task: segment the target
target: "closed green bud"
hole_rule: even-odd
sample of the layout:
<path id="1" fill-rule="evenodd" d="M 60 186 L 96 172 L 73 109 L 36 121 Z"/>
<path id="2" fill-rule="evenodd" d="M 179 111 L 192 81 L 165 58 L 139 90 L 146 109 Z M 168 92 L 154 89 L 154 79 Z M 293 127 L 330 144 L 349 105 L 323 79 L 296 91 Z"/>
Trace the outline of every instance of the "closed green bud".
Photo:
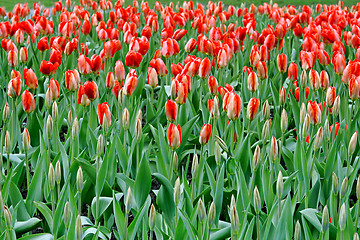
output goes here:
<path id="1" fill-rule="evenodd" d="M 218 142 L 219 146 L 225 151 L 227 151 L 227 146 L 225 142 L 217 135 L 215 135 L 216 142 Z"/>
<path id="2" fill-rule="evenodd" d="M 260 161 L 260 154 L 261 156 L 260 149 L 260 148 L 257 144 L 256 146 L 253 157 L 252 161 L 253 171 L 256 171 L 259 165 Z"/>
<path id="3" fill-rule="evenodd" d="M 266 141 L 269 137 L 269 132 L 271 119 L 268 119 L 264 124 L 262 130 L 262 139 Z"/>
<path id="4" fill-rule="evenodd" d="M 263 120 L 267 120 L 270 116 L 270 106 L 268 102 L 268 100 L 266 100 L 263 105 L 262 112 Z"/>
<path id="5" fill-rule="evenodd" d="M 198 215 L 200 222 L 203 222 L 204 221 L 206 216 L 206 212 L 204 204 L 201 198 L 200 197 L 198 204 Z"/>
<path id="6" fill-rule="evenodd" d="M 177 207 L 180 201 L 181 190 L 180 187 L 180 178 L 178 177 L 175 182 L 174 193 L 174 198 L 175 204 Z"/>
<path id="7" fill-rule="evenodd" d="M 177 173 L 178 167 L 178 156 L 176 152 L 174 151 L 172 160 L 173 162 L 173 164 L 174 172 Z"/>
<path id="8" fill-rule="evenodd" d="M 128 130 L 130 123 L 130 115 L 128 110 L 126 107 L 123 109 L 122 118 L 122 125 L 125 130 Z"/>
<path id="9" fill-rule="evenodd" d="M 5 139 L 5 145 L 4 143 L 6 152 L 8 154 L 12 153 L 11 152 L 11 143 L 10 134 L 8 130 L 6 130 Z"/>
<path id="10" fill-rule="evenodd" d="M 26 127 L 25 127 L 23 131 L 22 136 L 23 148 L 26 154 L 29 151 L 30 147 L 30 136 L 28 131 Z"/>
<path id="11" fill-rule="evenodd" d="M 339 226 L 341 231 L 344 231 L 346 226 L 346 210 L 345 203 L 343 203 L 340 209 L 339 218 Z"/>
<path id="12" fill-rule="evenodd" d="M 357 132 L 355 132 L 352 136 L 349 142 L 348 151 L 348 155 L 351 156 L 352 156 L 353 152 L 354 153 L 357 143 Z"/>
<path id="13" fill-rule="evenodd" d="M 125 100 L 125 96 L 126 96 L 123 90 L 123 88 L 121 88 L 118 95 L 118 101 L 120 105 L 121 106 L 122 106 Z"/>
<path id="14" fill-rule="evenodd" d="M 283 109 L 281 116 L 281 130 L 284 134 L 287 129 L 288 127 L 288 118 L 287 113 L 285 109 Z"/>
<path id="15" fill-rule="evenodd" d="M 132 197 L 133 199 L 131 188 L 129 187 L 127 191 L 127 193 L 125 201 L 125 206 L 126 214 L 130 214 L 129 213 L 132 207 Z"/>
<path id="16" fill-rule="evenodd" d="M 212 112 L 212 116 L 216 119 L 218 119 L 220 115 L 219 108 L 219 101 L 217 96 L 215 96 L 214 99 L 213 106 L 211 110 Z"/>
<path id="17" fill-rule="evenodd" d="M 193 178 L 195 178 L 197 174 L 198 166 L 198 157 L 196 153 L 195 153 L 193 158 L 191 171 L 192 177 Z"/>
<path id="18" fill-rule="evenodd" d="M 300 240 L 301 228 L 299 220 L 298 219 L 295 226 L 294 239 L 295 240 Z"/>
<path id="19" fill-rule="evenodd" d="M 3 110 L 3 121 L 5 124 L 8 120 L 10 116 L 10 110 L 8 102 L 6 102 L 6 103 Z"/>
<path id="20" fill-rule="evenodd" d="M 220 165 L 221 161 L 221 149 L 218 143 L 219 142 L 215 142 L 214 150 L 215 154 L 215 161 L 217 165 Z"/>
<path id="21" fill-rule="evenodd" d="M 8 229 L 11 229 L 12 227 L 12 217 L 10 212 L 7 206 L 3 205 L 4 213 L 5 223 Z"/>
<path id="22" fill-rule="evenodd" d="M 349 178 L 345 177 L 341 185 L 340 192 L 340 197 L 343 198 L 345 197 L 347 191 L 348 183 L 348 179 Z"/>
<path id="23" fill-rule="evenodd" d="M 208 221 L 209 227 L 210 229 L 212 225 L 213 225 L 215 221 L 216 212 L 216 208 L 214 203 L 212 200 L 212 202 L 209 209 L 208 216 Z"/>
<path id="24" fill-rule="evenodd" d="M 329 123 L 328 119 L 325 120 L 324 129 L 324 136 L 326 141 L 328 142 L 330 139 L 330 132 Z"/>
<path id="25" fill-rule="evenodd" d="M 64 223 L 67 229 L 69 227 L 70 219 L 71 216 L 70 213 L 69 201 L 66 201 L 64 208 L 64 216 L 63 214 L 64 219 Z"/>
<path id="26" fill-rule="evenodd" d="M 329 227 L 329 213 L 327 205 L 326 204 L 323 210 L 322 219 L 322 230 L 324 234 L 328 229 Z"/>
<path id="27" fill-rule="evenodd" d="M 48 139 L 50 139 L 52 135 L 53 127 L 53 120 L 50 114 L 47 119 L 46 127 L 46 131 Z"/>
<path id="28" fill-rule="evenodd" d="M 59 160 L 58 160 L 55 167 L 55 180 L 58 185 L 60 184 L 61 178 L 61 166 Z"/>
<path id="29" fill-rule="evenodd" d="M 52 164 L 53 163 L 50 163 L 49 168 L 48 176 L 49 180 L 49 185 L 51 190 L 53 190 L 55 186 L 55 173 L 54 168 Z"/>
<path id="30" fill-rule="evenodd" d="M 336 196 L 338 194 L 339 188 L 339 181 L 335 173 L 333 171 L 332 176 L 332 182 L 333 190 Z"/>
<path id="31" fill-rule="evenodd" d="M 135 129 L 135 137 L 138 143 L 139 143 L 142 137 L 142 127 L 141 120 L 138 118 L 136 122 Z"/>
<path id="32" fill-rule="evenodd" d="M 359 240 L 359 236 L 357 232 L 356 231 L 353 237 L 353 240 Z"/>
<path id="33" fill-rule="evenodd" d="M 309 114 L 306 114 L 305 117 L 302 129 L 302 137 L 305 139 L 307 136 L 309 131 L 310 125 L 310 118 Z"/>
<path id="34" fill-rule="evenodd" d="M 323 129 L 321 125 L 317 132 L 314 143 L 314 150 L 317 151 L 320 147 L 322 143 L 323 137 Z"/>
<path id="35" fill-rule="evenodd" d="M 306 114 L 307 112 L 306 107 L 304 103 L 302 103 L 300 110 L 300 124 L 303 124 L 305 119 Z"/>
<path id="36" fill-rule="evenodd" d="M 73 119 L 72 112 L 73 111 L 69 110 L 68 115 L 67 122 L 68 120 L 68 124 L 70 127 L 73 123 Z"/>
<path id="37" fill-rule="evenodd" d="M 281 198 L 283 194 L 284 185 L 282 172 L 280 170 L 278 175 L 276 187 L 277 193 L 279 198 Z"/>
<path id="38" fill-rule="evenodd" d="M 79 122 L 77 117 L 75 117 L 75 118 L 72 125 L 72 137 L 74 140 L 76 136 L 77 137 L 79 134 Z"/>
<path id="39" fill-rule="evenodd" d="M 83 174 L 81 166 L 80 166 L 77 172 L 76 183 L 78 193 L 79 192 L 81 192 L 83 187 Z"/>
<path id="40" fill-rule="evenodd" d="M 155 223 L 156 211 L 154 205 L 152 204 L 150 208 L 149 217 L 149 225 L 150 231 L 153 231 L 154 229 Z"/>
<path id="41" fill-rule="evenodd" d="M 104 153 L 105 148 L 104 147 L 104 138 L 102 134 L 100 134 L 99 138 L 98 136 L 97 145 L 97 155 L 100 156 Z"/>
<path id="42" fill-rule="evenodd" d="M 231 225 L 233 232 L 237 233 L 239 229 L 239 218 L 238 213 L 236 208 L 236 204 L 231 204 L 230 207 L 230 217 Z"/>
<path id="43" fill-rule="evenodd" d="M 308 78 L 306 72 L 306 70 L 303 70 L 300 77 L 300 84 L 301 88 L 305 88 L 307 84 Z"/>
<path id="44" fill-rule="evenodd" d="M 55 121 L 58 117 L 58 106 L 56 102 L 57 101 L 54 101 L 52 107 L 52 116 L 54 120 L 55 118 Z"/>
<path id="45" fill-rule="evenodd" d="M 261 210 L 261 201 L 259 192 L 257 186 L 255 186 L 254 191 L 254 205 L 256 213 L 257 214 L 259 214 Z"/>
<path id="46" fill-rule="evenodd" d="M 82 240 L 83 236 L 82 229 L 81 217 L 82 216 L 78 215 L 76 220 L 75 227 L 76 239 L 78 240 Z"/>
<path id="47" fill-rule="evenodd" d="M 339 114 L 340 108 L 340 96 L 338 95 L 335 99 L 332 110 L 334 111 L 332 111 L 335 117 Z"/>
<path id="48" fill-rule="evenodd" d="M 357 180 L 356 191 L 357 200 L 359 201 L 360 199 L 360 174 Z"/>

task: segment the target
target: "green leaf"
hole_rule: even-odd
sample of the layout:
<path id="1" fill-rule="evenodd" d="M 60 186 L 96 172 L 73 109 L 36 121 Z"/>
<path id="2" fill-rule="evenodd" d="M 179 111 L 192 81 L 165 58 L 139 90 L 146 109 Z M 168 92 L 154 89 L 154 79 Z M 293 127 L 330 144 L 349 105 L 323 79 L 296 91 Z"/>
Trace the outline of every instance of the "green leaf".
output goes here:
<path id="1" fill-rule="evenodd" d="M 34 230 L 32 229 L 36 229 L 41 221 L 40 219 L 36 218 L 31 218 L 26 221 L 17 221 L 14 226 L 15 231 L 17 235 L 21 235 L 28 232 Z"/>
<path id="2" fill-rule="evenodd" d="M 151 172 L 147 158 L 143 157 L 139 167 L 135 182 L 134 193 L 134 197 L 136 201 L 138 206 L 142 206 L 144 203 L 151 189 L 151 181 L 152 183 L 151 176 Z"/>
<path id="3" fill-rule="evenodd" d="M 52 240 L 54 239 L 53 235 L 46 233 L 39 233 L 41 234 L 37 234 L 21 237 L 23 238 L 19 238 L 19 240 Z"/>
<path id="4" fill-rule="evenodd" d="M 131 240 L 135 239 L 139 227 L 141 222 L 142 222 L 144 216 L 148 211 L 151 203 L 151 199 L 149 195 L 144 205 L 140 208 L 138 213 L 128 228 L 128 232 Z"/>
<path id="5" fill-rule="evenodd" d="M 159 182 L 162 185 L 158 193 L 157 198 L 157 203 L 159 207 L 163 212 L 164 217 L 166 221 L 167 221 L 169 225 L 172 225 L 173 220 L 175 213 L 175 205 L 174 201 L 173 188 L 168 179 L 166 178 L 162 175 L 158 173 L 154 173 L 153 175 Z"/>
<path id="6" fill-rule="evenodd" d="M 52 212 L 45 204 L 41 202 L 37 202 L 35 201 L 34 203 L 36 207 L 41 213 L 44 217 L 46 221 L 51 232 L 52 232 L 53 228 L 53 221 Z"/>
<path id="7" fill-rule="evenodd" d="M 104 212 L 105 212 L 112 202 L 113 198 L 109 197 L 99 197 L 99 218 L 101 217 Z M 95 213 L 96 207 L 96 201 L 97 201 L 96 197 L 94 197 L 91 204 L 91 208 L 92 214 L 95 218 L 96 215 Z"/>

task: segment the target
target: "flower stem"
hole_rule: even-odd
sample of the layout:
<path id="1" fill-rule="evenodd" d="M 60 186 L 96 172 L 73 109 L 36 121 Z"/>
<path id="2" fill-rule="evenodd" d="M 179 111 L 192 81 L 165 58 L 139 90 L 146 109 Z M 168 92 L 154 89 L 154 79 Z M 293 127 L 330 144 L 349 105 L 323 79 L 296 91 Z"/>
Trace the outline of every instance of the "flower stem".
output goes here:
<path id="1" fill-rule="evenodd" d="M 28 190 L 30 185 L 29 183 L 30 181 L 30 177 L 29 174 L 30 170 L 28 161 L 28 157 L 27 152 L 25 152 L 25 156 L 26 170 L 27 184 Z"/>

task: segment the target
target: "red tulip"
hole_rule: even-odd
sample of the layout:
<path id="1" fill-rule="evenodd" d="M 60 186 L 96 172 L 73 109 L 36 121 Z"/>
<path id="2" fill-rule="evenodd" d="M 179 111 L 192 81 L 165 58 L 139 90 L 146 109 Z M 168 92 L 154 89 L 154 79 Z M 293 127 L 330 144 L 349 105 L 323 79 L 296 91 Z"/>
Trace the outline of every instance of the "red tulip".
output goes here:
<path id="1" fill-rule="evenodd" d="M 210 138 L 212 130 L 212 128 L 210 124 L 204 124 L 202 128 L 201 129 L 199 137 L 199 142 L 202 146 L 203 145 L 207 144 Z"/>
<path id="2" fill-rule="evenodd" d="M 234 93 L 230 94 L 229 93 L 229 98 L 227 106 L 227 115 L 229 119 L 234 121 L 238 119 L 240 115 L 241 109 L 241 104 L 242 102 L 240 96 Z"/>
<path id="3" fill-rule="evenodd" d="M 99 121 L 101 126 L 103 126 L 104 115 L 105 115 L 107 122 L 107 127 L 111 125 L 111 113 L 110 108 L 107 102 L 102 102 L 104 103 L 99 104 L 97 108 L 98 116 Z"/>
<path id="4" fill-rule="evenodd" d="M 101 70 L 102 64 L 102 58 L 98 55 L 94 54 L 91 58 L 90 60 L 91 62 L 91 70 L 93 73 L 97 73 Z"/>
<path id="5" fill-rule="evenodd" d="M 307 52 L 303 50 L 300 53 L 301 67 L 306 70 L 310 70 L 314 65 L 315 61 L 315 56 L 314 52 Z"/>
<path id="6" fill-rule="evenodd" d="M 277 57 L 277 64 L 279 72 L 284 73 L 286 71 L 287 67 L 287 55 L 285 54 L 279 54 Z"/>
<path id="7" fill-rule="evenodd" d="M 52 100 L 54 100 L 60 97 L 60 89 L 58 81 L 52 78 L 51 78 L 49 82 L 48 88 L 51 94 Z"/>
<path id="8" fill-rule="evenodd" d="M 329 77 L 327 72 L 325 71 L 327 70 L 322 70 L 320 74 L 320 85 L 322 89 L 322 90 L 326 90 L 328 88 L 329 84 Z"/>
<path id="9" fill-rule="evenodd" d="M 326 66 L 330 64 L 330 59 L 329 55 L 325 50 L 321 49 L 320 49 L 314 53 L 316 53 L 316 58 L 319 60 L 320 64 Z"/>
<path id="10" fill-rule="evenodd" d="M 23 72 L 25 82 L 28 88 L 35 90 L 38 86 L 38 80 L 33 70 L 25 68 Z"/>
<path id="11" fill-rule="evenodd" d="M 328 87 L 326 94 L 326 103 L 328 107 L 332 107 L 334 103 L 336 96 L 336 91 L 335 87 L 329 86 L 331 87 Z"/>
<path id="12" fill-rule="evenodd" d="M 10 50 L 8 54 L 8 63 L 10 67 L 16 67 L 18 64 L 18 56 L 17 51 L 11 50 Z"/>
<path id="13" fill-rule="evenodd" d="M 109 40 L 111 41 L 104 42 L 104 57 L 106 58 L 110 58 L 114 57 L 115 53 L 121 49 L 121 44 L 119 40 Z"/>
<path id="14" fill-rule="evenodd" d="M 197 41 L 193 38 L 189 39 L 189 40 L 185 46 L 185 52 L 189 53 L 193 52 L 196 47 L 197 43 Z"/>
<path id="15" fill-rule="evenodd" d="M 346 66 L 346 60 L 344 55 L 340 53 L 335 53 L 335 55 L 333 57 L 332 62 L 334 66 L 335 73 L 339 75 L 342 75 Z"/>
<path id="16" fill-rule="evenodd" d="M 319 106 L 315 101 L 311 101 L 311 99 L 308 103 L 307 107 L 308 113 L 310 117 L 311 123 L 314 125 L 320 124 L 321 122 L 321 111 Z"/>
<path id="17" fill-rule="evenodd" d="M 280 105 L 284 105 L 286 100 L 286 91 L 284 87 L 281 87 L 279 93 L 279 103 Z"/>
<path id="18" fill-rule="evenodd" d="M 84 107 L 89 105 L 90 104 L 90 100 L 89 99 L 85 93 L 84 88 L 83 86 L 80 86 L 78 92 L 78 104 L 84 106 Z"/>
<path id="19" fill-rule="evenodd" d="M 251 71 L 249 75 L 248 76 L 247 82 L 247 86 L 249 90 L 249 91 L 254 92 L 258 89 L 259 85 L 259 83 L 257 75 L 253 72 Z"/>
<path id="20" fill-rule="evenodd" d="M 177 55 L 179 52 L 179 46 L 176 40 L 174 39 L 169 38 L 165 40 L 162 43 L 161 53 L 165 58 L 169 58 L 170 56 Z"/>
<path id="21" fill-rule="evenodd" d="M 257 98 L 254 98 L 250 99 L 250 100 L 248 104 L 247 111 L 247 117 L 250 121 L 254 120 L 258 111 L 260 102 Z"/>
<path id="22" fill-rule="evenodd" d="M 165 64 L 161 58 L 155 58 L 157 59 L 153 59 L 149 62 L 150 66 L 154 68 L 159 76 L 164 76 L 168 74 L 168 71 Z"/>
<path id="23" fill-rule="evenodd" d="M 35 100 L 33 94 L 27 90 L 25 90 L 22 95 L 21 97 L 22 105 L 23 105 L 23 109 L 26 113 L 30 113 L 34 111 L 35 109 Z"/>
<path id="24" fill-rule="evenodd" d="M 179 74 L 181 74 L 184 68 L 184 67 L 181 63 L 175 64 L 172 63 L 171 66 L 171 71 L 174 77 L 175 77 Z"/>
<path id="25" fill-rule="evenodd" d="M 20 52 L 19 59 L 21 63 L 26 63 L 28 59 L 28 52 L 26 47 L 22 47 L 20 50 Z"/>
<path id="26" fill-rule="evenodd" d="M 253 46 L 250 53 L 250 65 L 253 67 L 255 67 L 260 59 L 260 54 L 256 46 L 257 45 L 253 45 Z"/>
<path id="27" fill-rule="evenodd" d="M 115 67 L 115 79 L 120 82 L 123 82 L 125 79 L 125 71 L 123 63 L 119 60 L 117 62 L 116 60 Z"/>
<path id="28" fill-rule="evenodd" d="M 176 103 L 172 100 L 167 100 L 166 104 L 165 105 L 165 110 L 166 116 L 168 121 L 173 122 L 175 122 L 177 117 L 178 111 L 178 107 Z"/>
<path id="29" fill-rule="evenodd" d="M 12 98 L 15 98 L 19 96 L 21 91 L 22 86 L 22 82 L 21 77 L 17 77 L 12 79 L 9 81 L 7 92 L 7 95 Z"/>
<path id="30" fill-rule="evenodd" d="M 223 67 L 227 66 L 228 59 L 227 54 L 225 49 L 221 49 L 218 54 L 217 57 L 217 62 L 218 60 L 217 64 L 218 68 L 225 68 Z"/>
<path id="31" fill-rule="evenodd" d="M 134 68 L 138 68 L 142 60 L 142 56 L 139 52 L 129 51 L 126 56 L 125 60 L 125 64 L 129 67 Z"/>
<path id="32" fill-rule="evenodd" d="M 153 88 L 156 88 L 154 87 L 158 86 L 158 75 L 155 69 L 150 67 L 149 66 L 147 73 L 148 84 Z"/>
<path id="33" fill-rule="evenodd" d="M 180 147 L 181 142 L 182 133 L 181 135 L 181 129 L 180 125 L 175 126 L 174 124 L 170 124 L 168 130 L 167 134 L 169 146 L 174 150 L 175 150 Z"/>
<path id="34" fill-rule="evenodd" d="M 214 76 L 210 76 L 208 80 L 209 92 L 210 90 L 211 95 L 215 96 L 217 94 L 218 84 L 217 80 Z"/>
<path id="35" fill-rule="evenodd" d="M 85 55 L 81 54 L 78 59 L 78 69 L 81 74 L 86 75 L 91 73 L 92 63 L 91 65 L 91 60 L 87 57 Z"/>
<path id="36" fill-rule="evenodd" d="M 127 76 L 125 81 L 124 88 L 123 86 L 125 95 L 130 96 L 135 90 L 138 84 L 138 78 L 135 69 L 132 69 Z"/>
<path id="37" fill-rule="evenodd" d="M 260 48 L 260 60 L 266 62 L 268 62 L 269 58 L 269 52 L 268 48 L 264 45 L 263 44 Z"/>
<path id="38" fill-rule="evenodd" d="M 44 74 L 45 75 L 50 75 L 48 76 L 55 74 L 57 69 L 59 65 L 60 64 L 56 62 L 54 65 L 52 62 L 48 61 L 42 60 L 40 67 L 40 72 Z"/>
<path id="39" fill-rule="evenodd" d="M 211 69 L 211 63 L 210 61 L 206 56 L 201 62 L 199 69 L 199 77 L 203 78 L 207 78 L 209 76 Z"/>
<path id="40" fill-rule="evenodd" d="M 42 37 L 39 41 L 37 45 L 37 49 L 42 52 L 43 52 L 49 49 L 49 44 L 46 36 Z"/>
<path id="41" fill-rule="evenodd" d="M 113 88 L 114 88 L 115 84 L 115 78 L 113 72 L 108 72 L 106 79 L 106 87 L 109 91 L 110 90 Z"/>
<path id="42" fill-rule="evenodd" d="M 91 31 L 91 25 L 89 20 L 84 20 L 83 24 L 81 28 L 81 32 L 85 35 L 89 35 Z"/>
<path id="43" fill-rule="evenodd" d="M 298 102 L 299 100 L 299 87 L 296 87 L 295 92 L 295 97 Z M 306 99 L 308 99 L 309 91 L 310 93 L 310 88 L 308 87 L 306 87 L 306 91 L 305 96 L 306 94 Z"/>
<path id="44" fill-rule="evenodd" d="M 78 72 L 75 68 L 74 70 L 69 70 L 65 72 L 65 83 L 67 90 L 71 91 L 71 92 L 76 90 L 80 84 L 80 77 Z"/>
<path id="45" fill-rule="evenodd" d="M 262 79 L 262 80 L 267 78 L 267 67 L 265 62 L 261 61 L 260 61 L 256 64 L 257 74 L 260 79 Z"/>
<path id="46" fill-rule="evenodd" d="M 176 88 L 176 92 L 175 96 L 176 96 L 175 100 L 179 105 L 186 103 L 187 96 L 188 92 L 188 84 L 185 82 L 180 82 L 175 79 L 174 79 L 172 84 L 175 84 Z M 172 86 L 171 86 L 172 88 L 174 87 Z"/>
<path id="47" fill-rule="evenodd" d="M 49 61 L 54 64 L 57 63 L 60 65 L 62 61 L 62 53 L 59 49 L 55 48 L 52 47 L 51 50 L 50 57 Z"/>
<path id="48" fill-rule="evenodd" d="M 360 76 L 358 77 L 354 77 L 350 80 L 349 85 L 349 95 L 352 100 L 357 100 L 359 98 L 360 84 Z"/>
<path id="49" fill-rule="evenodd" d="M 298 67 L 296 63 L 291 62 L 288 69 L 288 78 L 293 81 L 297 81 L 298 79 Z"/>
<path id="50" fill-rule="evenodd" d="M 320 81 L 320 77 L 317 71 L 312 69 L 311 69 L 309 73 L 309 78 L 310 86 L 312 90 L 317 91 L 318 87 L 319 89 Z"/>

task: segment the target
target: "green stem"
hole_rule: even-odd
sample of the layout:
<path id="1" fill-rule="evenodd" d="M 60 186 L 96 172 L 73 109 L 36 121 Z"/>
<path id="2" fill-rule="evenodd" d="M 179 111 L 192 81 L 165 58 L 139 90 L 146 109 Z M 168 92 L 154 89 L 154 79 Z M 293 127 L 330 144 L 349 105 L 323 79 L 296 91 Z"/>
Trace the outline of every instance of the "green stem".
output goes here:
<path id="1" fill-rule="evenodd" d="M 169 181 L 171 181 L 173 169 L 172 170 L 173 166 L 173 162 L 172 158 L 174 150 L 170 149 L 170 159 L 169 157 L 170 161 L 169 172 L 168 177 L 169 175 Z"/>
<path id="2" fill-rule="evenodd" d="M 95 217 L 96 215 L 95 224 L 97 227 L 99 220 L 99 195 L 96 191 L 96 212 Z M 100 165 L 100 155 L 98 155 L 96 159 L 96 174 L 98 177 Z"/>
<path id="3" fill-rule="evenodd" d="M 260 223 L 259 214 L 256 214 L 256 221 L 257 235 L 257 239 L 260 240 Z"/>
<path id="4" fill-rule="evenodd" d="M 27 152 L 25 152 L 25 156 L 26 170 L 27 184 L 28 190 L 30 185 L 29 183 L 30 181 L 30 177 L 29 174 L 30 170 L 28 161 L 28 157 Z"/>
<path id="5" fill-rule="evenodd" d="M 10 166 L 10 156 L 9 158 L 10 154 L 8 152 L 7 155 L 7 166 L 6 171 L 7 169 L 7 176 L 9 174 Z"/>
<path id="6" fill-rule="evenodd" d="M 125 214 L 125 219 L 124 234 L 124 240 L 127 240 L 127 236 L 128 224 L 128 213 Z"/>
<path id="7" fill-rule="evenodd" d="M 78 211 L 79 213 L 77 214 L 81 215 L 81 209 L 82 211 L 81 206 L 81 191 L 78 191 L 78 196 L 79 194 L 78 201 Z"/>
<path id="8" fill-rule="evenodd" d="M 355 229 L 357 232 L 358 226 L 359 212 L 359 208 L 360 202 L 358 199 L 357 201 L 356 212 L 355 218 L 356 218 L 355 225 Z"/>
<path id="9" fill-rule="evenodd" d="M 280 220 L 281 212 L 281 199 L 279 195 L 278 200 L 278 217 Z"/>
<path id="10" fill-rule="evenodd" d="M 150 240 L 153 240 L 153 231 L 150 230 Z"/>

